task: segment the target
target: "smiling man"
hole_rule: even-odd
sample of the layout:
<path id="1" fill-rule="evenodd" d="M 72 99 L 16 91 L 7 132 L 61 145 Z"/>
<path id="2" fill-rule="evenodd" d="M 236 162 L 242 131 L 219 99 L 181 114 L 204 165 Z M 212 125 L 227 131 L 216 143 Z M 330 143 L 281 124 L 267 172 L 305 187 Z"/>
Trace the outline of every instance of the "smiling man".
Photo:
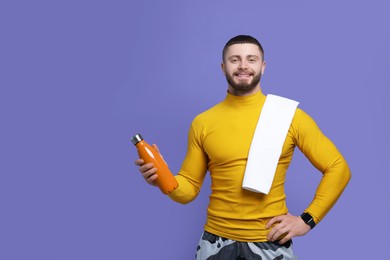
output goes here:
<path id="1" fill-rule="evenodd" d="M 260 80 L 265 68 L 265 62 L 263 58 L 263 52 L 260 44 L 234 44 L 232 45 L 227 45 L 223 52 L 223 62 L 221 65 L 223 71 L 226 77 L 228 84 L 228 89 L 229 93 L 239 96 L 248 95 L 260 91 Z"/>
<path id="2" fill-rule="evenodd" d="M 268 177 L 261 176 L 251 180 L 252 184 L 265 183 L 270 179 L 269 188 L 264 191 L 248 188 L 244 184 L 250 161 L 262 159 L 259 153 L 249 156 L 255 144 L 254 137 L 257 131 L 271 131 L 268 125 L 258 125 L 265 114 L 273 121 L 283 120 L 274 115 L 289 112 L 283 107 L 274 112 L 269 105 L 272 99 L 261 92 L 260 81 L 265 69 L 264 51 L 260 43 L 252 36 L 240 35 L 228 41 L 224 48 L 221 66 L 228 83 L 226 98 L 215 106 L 195 117 L 189 131 L 187 153 L 179 173 L 175 177 L 179 184 L 178 188 L 168 195 L 171 199 L 184 204 L 196 198 L 207 172 L 210 172 L 212 184 L 206 224 L 198 246 L 196 255 L 198 260 L 269 259 L 297 259 L 292 250 L 292 238 L 304 235 L 323 219 L 342 193 L 351 177 L 348 165 L 336 147 L 321 131 L 312 118 L 301 109 L 294 107 L 289 120 L 286 125 L 286 135 L 277 138 L 276 132 L 270 139 L 281 138 L 280 147 L 272 143 L 271 149 L 262 152 L 276 156 L 276 162 L 266 162 L 253 170 L 254 174 L 263 171 L 268 171 Z M 287 169 L 291 161 L 295 147 L 299 148 L 309 160 L 323 175 L 313 200 L 303 212 L 301 216 L 295 216 L 288 213 L 284 186 Z M 152 164 L 145 164 L 141 158 L 135 161 L 147 183 L 154 185 L 158 175 Z"/>

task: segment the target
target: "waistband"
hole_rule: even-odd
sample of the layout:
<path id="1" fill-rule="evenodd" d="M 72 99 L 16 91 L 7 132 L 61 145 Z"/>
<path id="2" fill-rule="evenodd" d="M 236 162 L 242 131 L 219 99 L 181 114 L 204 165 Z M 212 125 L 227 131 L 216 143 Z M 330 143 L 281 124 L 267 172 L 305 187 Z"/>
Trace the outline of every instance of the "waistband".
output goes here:
<path id="1" fill-rule="evenodd" d="M 204 240 L 208 241 L 212 244 L 216 242 L 219 238 L 220 239 L 223 241 L 229 240 L 238 243 L 246 243 L 261 244 L 265 244 L 272 245 L 278 248 L 279 247 L 284 247 L 289 248 L 292 244 L 293 243 L 291 239 L 284 243 L 285 244 L 279 244 L 280 240 L 273 241 L 257 242 L 246 242 L 238 241 L 222 237 L 218 236 L 207 231 L 204 231 L 202 236 L 202 240 Z"/>

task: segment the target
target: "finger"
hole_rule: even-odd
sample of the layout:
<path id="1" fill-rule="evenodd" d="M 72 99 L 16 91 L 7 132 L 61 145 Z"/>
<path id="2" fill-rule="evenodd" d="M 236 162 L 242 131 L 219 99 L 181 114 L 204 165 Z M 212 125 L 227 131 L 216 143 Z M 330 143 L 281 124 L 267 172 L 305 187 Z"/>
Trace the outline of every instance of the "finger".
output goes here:
<path id="1" fill-rule="evenodd" d="M 146 163 L 148 164 L 144 164 L 139 167 L 139 171 L 142 173 L 143 173 L 152 169 L 153 167 L 153 163 Z"/>
<path id="2" fill-rule="evenodd" d="M 165 164 L 169 165 L 168 164 L 165 160 L 163 156 L 160 152 L 158 146 L 156 144 L 152 144 L 152 146 L 159 154 L 165 163 Z"/>
<path id="3" fill-rule="evenodd" d="M 274 226 L 274 229 L 273 227 L 269 233 L 268 232 L 267 239 L 270 241 L 274 241 L 272 240 L 274 235 L 277 231 L 277 230 Z"/>
<path id="4" fill-rule="evenodd" d="M 144 160 L 142 159 L 137 159 L 134 163 L 136 164 L 134 165 L 140 166 L 144 164 Z"/>
<path id="5" fill-rule="evenodd" d="M 145 171 L 141 172 L 144 178 L 147 179 L 153 175 L 155 175 L 157 171 L 157 169 L 156 168 L 152 168 L 150 169 L 149 169 Z"/>
<path id="6" fill-rule="evenodd" d="M 279 241 L 279 244 L 284 244 L 285 243 L 291 239 L 292 239 L 293 235 L 290 233 L 289 233 Z"/>
<path id="7" fill-rule="evenodd" d="M 280 222 L 282 221 L 282 217 L 281 219 L 282 216 L 275 216 L 277 217 L 273 217 L 271 220 L 270 219 L 266 225 L 267 230 L 269 228 L 276 223 Z"/>
<path id="8" fill-rule="evenodd" d="M 281 230 L 282 226 L 279 224 L 278 224 L 274 226 L 268 234 L 267 237 L 268 240 L 273 241 L 277 238 L 277 235 L 276 235 L 280 228 Z"/>
<path id="9" fill-rule="evenodd" d="M 160 153 L 158 146 L 156 144 L 152 144 L 152 146 L 156 151 Z"/>
<path id="10" fill-rule="evenodd" d="M 156 172 L 157 172 L 156 168 L 153 168 L 147 171 L 142 173 L 142 174 L 144 178 L 147 183 L 152 185 L 157 186 L 157 182 L 158 176 Z"/>
<path id="11" fill-rule="evenodd" d="M 279 239 L 281 237 L 288 232 L 288 229 L 285 227 L 278 227 L 277 231 L 276 231 L 270 239 L 270 241 L 275 241 Z"/>
<path id="12" fill-rule="evenodd" d="M 153 174 L 151 175 L 147 178 L 146 179 L 147 183 L 148 183 L 155 186 L 157 185 L 156 181 L 158 177 L 158 176 L 157 174 Z"/>

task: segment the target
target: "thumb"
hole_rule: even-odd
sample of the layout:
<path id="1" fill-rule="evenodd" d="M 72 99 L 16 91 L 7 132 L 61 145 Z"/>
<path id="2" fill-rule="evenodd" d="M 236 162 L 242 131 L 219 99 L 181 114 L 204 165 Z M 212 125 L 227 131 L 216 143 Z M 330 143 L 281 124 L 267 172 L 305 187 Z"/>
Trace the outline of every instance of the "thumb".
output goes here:
<path id="1" fill-rule="evenodd" d="M 160 152 L 158 146 L 156 144 L 152 144 L 152 146 L 159 154 L 165 163 L 168 165 L 163 156 Z"/>
<path id="2" fill-rule="evenodd" d="M 160 153 L 158 146 L 156 144 L 152 144 L 152 146 L 156 151 Z"/>

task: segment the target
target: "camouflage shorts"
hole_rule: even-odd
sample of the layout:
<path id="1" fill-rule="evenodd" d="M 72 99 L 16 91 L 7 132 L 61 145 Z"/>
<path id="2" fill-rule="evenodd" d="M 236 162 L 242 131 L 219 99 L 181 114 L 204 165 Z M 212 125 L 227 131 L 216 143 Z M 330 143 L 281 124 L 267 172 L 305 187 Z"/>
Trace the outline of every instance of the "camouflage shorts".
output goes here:
<path id="1" fill-rule="evenodd" d="M 279 259 L 288 260 L 294 260 L 298 259 L 293 253 L 291 240 L 284 244 L 280 244 L 277 242 L 240 242 L 220 237 L 205 231 L 202 235 L 197 248 L 196 257 L 197 260 L 281 260 Z"/>

